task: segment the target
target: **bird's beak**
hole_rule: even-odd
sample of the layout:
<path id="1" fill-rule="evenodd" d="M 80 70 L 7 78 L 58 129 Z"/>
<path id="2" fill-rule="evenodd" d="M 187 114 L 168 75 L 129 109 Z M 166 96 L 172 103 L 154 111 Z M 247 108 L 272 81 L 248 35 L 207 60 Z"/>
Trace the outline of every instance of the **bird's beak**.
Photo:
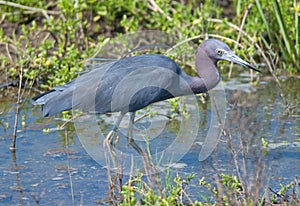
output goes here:
<path id="1" fill-rule="evenodd" d="M 232 52 L 227 52 L 229 53 L 225 54 L 223 58 L 226 60 L 233 62 L 238 64 L 249 68 L 253 70 L 261 73 L 262 72 L 255 67 L 255 66 L 250 64 L 239 57 Z"/>

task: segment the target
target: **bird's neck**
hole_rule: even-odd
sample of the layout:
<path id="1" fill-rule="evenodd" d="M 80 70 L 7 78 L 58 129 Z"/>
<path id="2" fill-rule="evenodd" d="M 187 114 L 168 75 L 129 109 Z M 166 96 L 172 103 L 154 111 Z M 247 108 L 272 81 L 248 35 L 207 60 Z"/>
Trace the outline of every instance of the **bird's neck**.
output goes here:
<path id="1" fill-rule="evenodd" d="M 216 60 L 212 60 L 207 54 L 205 50 L 204 50 L 200 47 L 198 47 L 196 57 L 196 68 L 198 76 L 190 76 L 186 74 L 186 73 L 182 71 L 180 85 L 180 91 L 178 92 L 178 96 L 180 96 L 194 93 L 195 94 L 207 92 L 209 90 L 213 88 L 218 84 L 220 80 L 220 76 L 219 71 L 217 67 L 217 62 Z"/>
<path id="2" fill-rule="evenodd" d="M 201 79 L 207 90 L 207 91 L 213 88 L 218 84 L 220 80 L 220 76 L 219 71 L 217 67 L 217 61 L 215 60 L 213 60 L 209 57 L 207 55 L 205 51 L 199 47 L 197 50 L 196 61 L 196 68 L 198 76 L 199 77 L 194 77 L 194 79 L 193 81 L 197 82 L 201 81 L 198 79 Z"/>
<path id="3" fill-rule="evenodd" d="M 213 84 L 208 80 L 198 76 L 190 76 L 183 72 L 182 73 L 180 80 L 180 88 L 181 88 L 179 92 L 176 96 L 182 96 L 190 94 L 195 94 L 204 93 L 216 86 L 218 82 L 214 84 Z"/>

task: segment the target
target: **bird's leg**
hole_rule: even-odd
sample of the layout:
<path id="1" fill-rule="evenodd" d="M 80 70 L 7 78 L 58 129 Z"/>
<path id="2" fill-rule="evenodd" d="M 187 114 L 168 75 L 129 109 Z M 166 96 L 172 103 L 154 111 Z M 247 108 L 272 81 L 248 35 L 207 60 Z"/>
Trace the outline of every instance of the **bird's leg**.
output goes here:
<path id="1" fill-rule="evenodd" d="M 133 136 L 133 129 L 135 116 L 135 112 L 130 112 L 129 114 L 130 116 L 127 139 L 128 139 L 128 144 L 134 148 L 138 154 L 142 157 L 146 174 L 147 174 L 147 178 L 150 178 L 151 175 L 156 173 L 156 170 L 151 159 L 150 154 L 147 154 L 149 153 L 143 151 L 135 142 Z M 149 179 L 148 179 L 151 183 L 153 181 Z"/>
<path id="2" fill-rule="evenodd" d="M 128 136 L 128 141 L 131 141 L 133 138 L 133 129 L 135 116 L 135 112 L 130 112 L 129 114 L 130 116 L 128 129 L 128 133 L 127 138 Z"/>
<path id="3" fill-rule="evenodd" d="M 140 155 L 144 156 L 145 154 L 141 148 L 134 142 L 133 135 L 133 129 L 135 116 L 135 112 L 130 112 L 129 114 L 130 116 L 128 130 L 127 138 L 128 142 Z"/>
<path id="4" fill-rule="evenodd" d="M 112 144 L 113 139 L 115 138 L 119 128 L 119 126 L 125 114 L 126 113 L 121 112 L 113 127 L 113 129 L 107 134 L 109 135 L 107 135 L 105 140 L 111 144 Z"/>

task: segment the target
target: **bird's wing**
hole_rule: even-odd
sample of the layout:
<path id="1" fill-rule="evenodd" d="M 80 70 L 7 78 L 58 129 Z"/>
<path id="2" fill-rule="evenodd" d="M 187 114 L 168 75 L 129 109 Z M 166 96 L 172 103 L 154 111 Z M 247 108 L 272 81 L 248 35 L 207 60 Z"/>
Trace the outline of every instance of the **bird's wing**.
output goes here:
<path id="1" fill-rule="evenodd" d="M 73 108 L 73 98 L 74 94 L 78 94 L 82 90 L 81 96 L 83 100 L 88 92 L 96 85 L 99 84 L 99 80 L 116 61 L 112 61 L 106 62 L 96 64 L 94 68 L 90 71 L 81 75 L 74 79 L 70 82 L 64 85 L 55 87 L 49 91 L 32 98 L 32 103 L 36 105 L 43 105 L 43 116 L 51 116 L 63 111 L 69 110 Z"/>
<path id="2" fill-rule="evenodd" d="M 179 86 L 179 69 L 178 65 L 172 60 L 166 57 L 159 55 L 142 55 L 130 59 L 128 58 L 115 64 L 114 69 L 108 72 L 101 82 L 101 84 L 95 94 L 95 112 L 101 113 L 122 111 L 125 112 L 138 110 L 152 103 L 170 98 L 175 94 Z"/>

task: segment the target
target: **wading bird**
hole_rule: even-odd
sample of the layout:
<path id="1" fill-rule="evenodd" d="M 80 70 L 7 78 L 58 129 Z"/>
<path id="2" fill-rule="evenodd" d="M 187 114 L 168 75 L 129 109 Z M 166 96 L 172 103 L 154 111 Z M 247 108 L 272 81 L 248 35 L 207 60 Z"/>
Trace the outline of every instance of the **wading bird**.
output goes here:
<path id="1" fill-rule="evenodd" d="M 232 52 L 228 45 L 221 41 L 214 39 L 207 39 L 197 48 L 196 59 L 196 68 L 198 76 L 189 76 L 171 59 L 165 56 L 157 54 L 146 54 L 123 58 L 119 60 L 112 61 L 95 65 L 93 69 L 81 75 L 72 81 L 62 86 L 58 86 L 51 90 L 33 98 L 34 104 L 39 104 L 43 105 L 43 116 L 51 116 L 66 110 L 79 109 L 85 112 L 103 114 L 113 112 L 121 112 L 113 128 L 108 134 L 106 139 L 111 140 L 117 133 L 119 125 L 124 115 L 129 112 L 130 118 L 128 133 L 128 138 L 131 139 L 135 115 L 135 112 L 147 106 L 152 103 L 179 96 L 202 93 L 206 92 L 216 86 L 220 80 L 220 76 L 217 64 L 218 60 L 225 60 L 230 61 L 260 72 L 256 67 L 243 60 Z"/>

